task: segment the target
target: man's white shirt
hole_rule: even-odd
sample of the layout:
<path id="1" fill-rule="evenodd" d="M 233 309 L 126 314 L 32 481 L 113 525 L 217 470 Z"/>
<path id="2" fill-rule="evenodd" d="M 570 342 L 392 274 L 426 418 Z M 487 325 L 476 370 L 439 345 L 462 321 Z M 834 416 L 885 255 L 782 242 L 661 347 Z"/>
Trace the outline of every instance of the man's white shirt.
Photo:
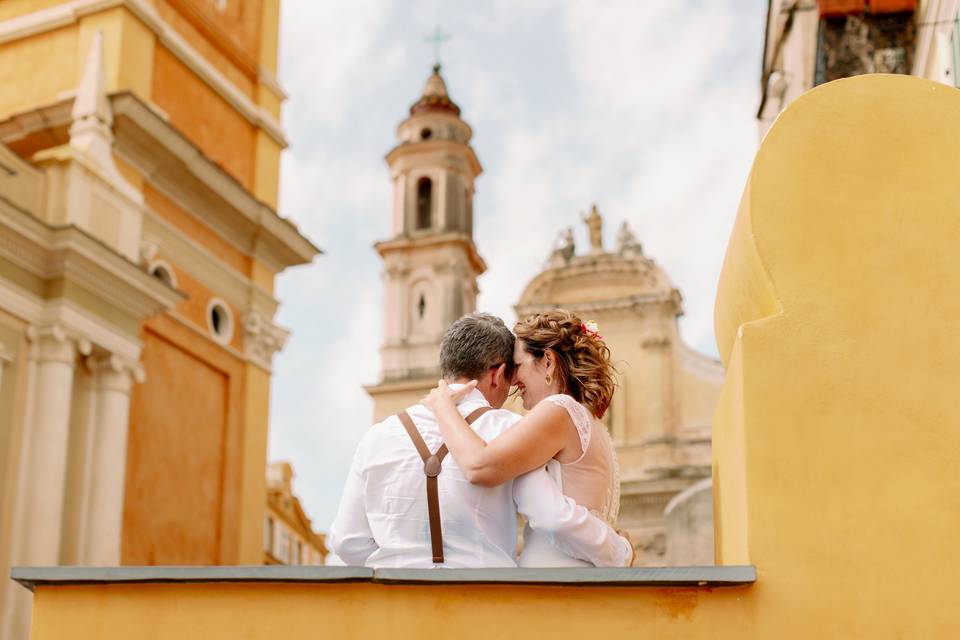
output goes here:
<path id="1" fill-rule="evenodd" d="M 429 568 L 516 567 L 517 510 L 527 518 L 533 528 L 544 532 L 563 553 L 602 566 L 626 566 L 631 556 L 630 544 L 605 523 L 564 495 L 543 468 L 492 488 L 468 483 L 452 455 L 445 457 L 438 482 L 444 556 L 443 565 L 432 562 L 423 462 L 397 416 L 391 416 L 371 428 L 359 442 L 329 538 L 332 549 L 346 564 L 376 567 Z M 487 411 L 471 425 L 483 440 L 490 442 L 522 417 L 503 409 Z M 434 415 L 418 404 L 407 410 L 430 451 L 436 451 L 443 441 Z M 457 407 L 462 416 L 490 403 L 475 389 Z"/>

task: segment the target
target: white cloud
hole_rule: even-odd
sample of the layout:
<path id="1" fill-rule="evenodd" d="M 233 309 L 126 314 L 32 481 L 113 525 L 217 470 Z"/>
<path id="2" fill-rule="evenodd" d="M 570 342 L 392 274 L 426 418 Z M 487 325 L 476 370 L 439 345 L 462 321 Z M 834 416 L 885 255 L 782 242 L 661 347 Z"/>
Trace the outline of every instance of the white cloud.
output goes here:
<path id="1" fill-rule="evenodd" d="M 283 51 L 279 73 L 286 86 L 295 90 L 291 91 L 292 100 L 308 108 L 312 126 L 327 124 L 341 125 L 352 101 L 376 91 L 378 84 L 392 71 L 405 64 L 405 53 L 401 47 L 391 47 L 372 65 L 370 59 L 377 48 L 394 4 L 388 0 L 324 0 L 320 2 L 292 2 L 283 4 L 281 39 Z"/>

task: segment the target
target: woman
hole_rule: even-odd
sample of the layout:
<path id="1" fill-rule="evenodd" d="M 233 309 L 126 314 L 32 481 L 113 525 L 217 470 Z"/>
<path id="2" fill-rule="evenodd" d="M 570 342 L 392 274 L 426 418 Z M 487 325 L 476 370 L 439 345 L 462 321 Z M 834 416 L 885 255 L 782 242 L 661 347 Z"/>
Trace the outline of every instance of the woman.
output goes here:
<path id="1" fill-rule="evenodd" d="M 520 392 L 526 415 L 499 437 L 487 443 L 470 428 L 456 409 L 456 403 L 471 389 L 472 385 L 453 393 L 443 381 L 421 402 L 436 414 L 447 447 L 470 482 L 492 487 L 545 465 L 565 494 L 614 526 L 619 508 L 619 477 L 612 443 L 606 429 L 599 421 L 609 407 L 615 385 L 609 350 L 596 330 L 568 311 L 557 309 L 531 316 L 517 323 L 514 330 L 516 335 L 514 383 Z M 523 553 L 520 558 L 520 566 L 582 566 L 586 563 L 564 555 L 552 545 L 547 537 L 527 528 Z"/>

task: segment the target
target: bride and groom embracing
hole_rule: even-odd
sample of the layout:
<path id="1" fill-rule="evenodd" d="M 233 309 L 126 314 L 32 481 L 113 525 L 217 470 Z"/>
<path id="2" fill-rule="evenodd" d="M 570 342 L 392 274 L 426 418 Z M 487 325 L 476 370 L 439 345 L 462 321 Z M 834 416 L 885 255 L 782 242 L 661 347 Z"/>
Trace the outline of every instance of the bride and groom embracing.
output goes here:
<path id="1" fill-rule="evenodd" d="M 514 335 L 497 316 L 475 312 L 456 321 L 445 334 L 440 349 L 441 382 L 420 403 L 371 427 L 358 445 L 329 539 L 333 551 L 347 564 L 381 568 L 484 567 L 629 566 L 633 558 L 633 545 L 613 528 L 619 507 L 619 481 L 612 442 L 600 419 L 609 406 L 615 383 L 608 349 L 595 329 L 567 311 L 557 309 L 518 321 Z M 524 417 L 501 408 L 515 385 L 528 412 Z M 526 517 L 523 552 L 516 558 L 517 512 Z"/>

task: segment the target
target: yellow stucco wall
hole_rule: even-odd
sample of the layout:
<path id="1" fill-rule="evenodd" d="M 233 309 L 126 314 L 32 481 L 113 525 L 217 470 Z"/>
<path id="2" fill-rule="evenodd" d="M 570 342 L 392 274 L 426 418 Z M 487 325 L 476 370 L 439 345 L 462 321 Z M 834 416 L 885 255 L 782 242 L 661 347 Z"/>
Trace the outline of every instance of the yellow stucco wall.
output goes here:
<path id="1" fill-rule="evenodd" d="M 240 499 L 238 519 L 238 564 L 261 564 L 263 555 L 265 500 L 266 492 L 265 466 L 268 443 L 270 374 L 255 364 L 245 363 L 244 418 L 243 437 L 240 443 L 239 471 L 241 484 L 239 493 Z"/>
<path id="2" fill-rule="evenodd" d="M 146 620 L 153 638 L 201 638 L 211 640 L 245 638 L 481 638 L 485 639 L 588 638 L 734 639 L 750 635 L 750 588 L 696 589 L 461 586 L 391 586 L 367 584 L 317 585 L 167 585 L 39 588 L 34 597 L 35 616 L 31 640 L 50 640 L 68 637 L 95 637 L 101 640 L 126 638 L 144 633 Z"/>
<path id="3" fill-rule="evenodd" d="M 865 76 L 824 85 L 795 101 L 776 121 L 758 152 L 731 240 L 718 292 L 716 318 L 718 344 L 727 368 L 726 388 L 715 421 L 715 488 L 718 498 L 718 558 L 721 563 L 753 562 L 758 568 L 755 623 L 758 637 L 778 637 L 787 628 L 799 637 L 956 637 L 960 632 L 952 568 L 960 565 L 960 543 L 952 533 L 960 529 L 960 476 L 955 472 L 960 433 L 955 391 L 960 385 L 960 340 L 955 327 L 960 308 L 960 252 L 960 199 L 956 177 L 960 172 L 960 91 L 937 83 L 904 76 Z"/>
<path id="4" fill-rule="evenodd" d="M 41 34 L 0 44 L 0 86 L 5 87 L 0 93 L 0 120 L 8 117 L 14 113 L 57 102 L 60 93 L 74 89 L 78 80 L 79 67 L 78 48 L 78 30 L 76 26 L 69 26 Z"/>
<path id="5" fill-rule="evenodd" d="M 3 0 L 0 4 L 0 20 L 4 20 L 17 17 L 25 14 L 50 8 L 60 4 L 65 4 L 68 0 Z"/>

